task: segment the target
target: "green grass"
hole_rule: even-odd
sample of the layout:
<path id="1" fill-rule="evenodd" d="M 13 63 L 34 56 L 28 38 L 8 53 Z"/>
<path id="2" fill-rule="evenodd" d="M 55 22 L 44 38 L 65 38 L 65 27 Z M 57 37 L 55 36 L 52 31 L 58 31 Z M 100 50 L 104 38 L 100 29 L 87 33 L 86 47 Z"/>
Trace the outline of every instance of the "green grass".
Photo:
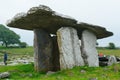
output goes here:
<path id="1" fill-rule="evenodd" d="M 34 53 L 34 51 L 33 47 L 21 48 L 10 48 L 0 47 L 0 51 L 6 51 L 8 54 L 8 61 L 12 60 L 10 59 L 20 58 L 27 57 L 25 58 L 29 57 L 33 57 Z M 0 61 L 3 61 L 3 53 L 0 52 Z"/>
<path id="2" fill-rule="evenodd" d="M 89 80 L 91 78 L 97 78 L 99 80 L 120 80 L 120 64 L 115 64 L 111 66 L 103 67 L 86 67 L 88 66 L 80 67 L 75 67 L 72 69 L 65 70 L 59 71 L 55 73 L 50 75 L 46 75 L 45 73 L 38 73 L 34 71 L 34 65 L 32 64 L 28 64 L 26 65 L 7 66 L 0 66 L 0 72 L 8 71 L 12 74 L 11 75 L 9 79 L 12 80 Z M 82 73 L 81 70 L 82 70 L 86 71 Z"/>
<path id="3" fill-rule="evenodd" d="M 10 48 L 0 47 L 0 51 L 5 51 L 11 54 L 26 55 L 33 55 L 34 52 L 33 47 L 21 48 Z"/>
<path id="4" fill-rule="evenodd" d="M 9 66 L 0 66 L 0 73 L 3 72 L 9 71 L 11 74 L 10 78 L 8 79 L 11 80 L 89 80 L 89 78 L 97 78 L 97 80 L 120 80 L 120 64 L 118 64 L 106 67 L 95 67 L 97 68 L 91 67 L 86 67 L 88 66 L 80 67 L 75 67 L 72 69 L 65 70 L 59 71 L 54 74 L 50 75 L 47 75 L 43 73 L 38 73 L 34 71 L 34 65 L 32 64 L 25 64 L 27 65 L 23 65 Z M 0 50 L 4 50 L 10 53 L 9 55 L 8 53 L 9 57 L 12 56 L 20 56 L 18 57 L 26 55 L 33 56 L 34 50 L 33 52 L 33 47 L 21 48 L 8 48 L 0 47 Z M 120 58 L 120 49 L 111 50 L 109 49 L 98 49 L 98 52 L 101 53 L 105 54 L 106 55 L 112 55 L 119 56 Z M 86 71 L 82 73 L 81 70 L 85 70 Z M 1 54 L 0 52 L 0 56 L 3 56 L 2 52 Z M 0 59 L 1 61 L 1 57 Z"/>
<path id="5" fill-rule="evenodd" d="M 33 56 L 34 52 L 33 47 L 21 48 L 10 48 L 0 47 L 0 51 L 3 50 L 15 55 L 17 54 L 18 55 L 29 55 Z M 112 55 L 119 56 L 120 58 L 120 49 L 98 49 L 98 53 L 102 53 L 106 55 Z M 0 55 L 1 55 L 1 54 L 0 53 Z"/>
<path id="6" fill-rule="evenodd" d="M 120 58 L 120 49 L 98 49 L 98 52 L 101 53 L 105 54 L 106 55 L 112 55 L 119 56 Z"/>

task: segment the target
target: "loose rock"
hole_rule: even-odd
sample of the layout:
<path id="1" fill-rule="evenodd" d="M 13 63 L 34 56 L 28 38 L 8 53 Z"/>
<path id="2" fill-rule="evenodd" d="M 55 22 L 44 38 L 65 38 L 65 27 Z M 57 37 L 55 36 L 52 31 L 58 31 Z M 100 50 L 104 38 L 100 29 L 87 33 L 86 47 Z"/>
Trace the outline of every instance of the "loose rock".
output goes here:
<path id="1" fill-rule="evenodd" d="M 89 80 L 99 80 L 96 78 L 89 78 Z"/>
<path id="2" fill-rule="evenodd" d="M 10 73 L 8 72 L 4 72 L 0 74 L 0 79 L 2 79 L 10 77 Z"/>
<path id="3" fill-rule="evenodd" d="M 50 75 L 56 73 L 52 71 L 48 71 L 46 74 L 46 75 Z"/>
<path id="4" fill-rule="evenodd" d="M 111 64 L 117 63 L 116 57 L 114 56 L 110 56 L 108 61 L 108 65 L 113 65 Z"/>

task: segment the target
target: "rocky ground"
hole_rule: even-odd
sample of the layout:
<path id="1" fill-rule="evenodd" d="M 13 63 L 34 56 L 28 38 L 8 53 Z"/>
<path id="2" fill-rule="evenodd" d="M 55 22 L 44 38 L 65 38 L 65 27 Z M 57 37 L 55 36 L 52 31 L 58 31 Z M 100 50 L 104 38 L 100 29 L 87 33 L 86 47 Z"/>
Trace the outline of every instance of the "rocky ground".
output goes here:
<path id="1" fill-rule="evenodd" d="M 34 60 L 33 56 L 25 55 L 16 55 L 12 56 L 8 56 L 7 65 L 11 65 L 24 64 L 28 64 L 34 62 Z M 110 56 L 109 57 L 107 56 L 101 56 L 103 57 L 99 57 L 99 65 L 102 66 L 107 66 L 109 62 L 110 63 L 112 64 L 118 62 L 116 63 L 120 63 L 120 57 L 116 57 L 116 61 L 114 57 L 112 58 L 110 59 L 112 60 L 109 60 Z M 0 56 L 0 65 L 5 65 L 3 61 L 3 56 L 4 55 Z"/>
<path id="2" fill-rule="evenodd" d="M 26 55 L 22 56 L 16 56 L 8 58 L 7 63 L 7 65 L 13 65 L 22 64 L 26 64 L 30 63 L 34 61 L 33 57 Z M 4 63 L 2 59 L 0 62 L 0 65 L 4 65 Z"/>

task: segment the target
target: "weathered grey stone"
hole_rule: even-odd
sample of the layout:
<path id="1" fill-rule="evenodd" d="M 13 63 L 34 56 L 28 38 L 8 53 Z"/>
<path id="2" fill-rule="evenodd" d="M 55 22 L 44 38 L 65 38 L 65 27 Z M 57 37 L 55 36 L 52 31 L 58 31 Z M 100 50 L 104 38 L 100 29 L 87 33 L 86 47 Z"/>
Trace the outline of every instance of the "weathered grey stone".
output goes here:
<path id="1" fill-rule="evenodd" d="M 98 57 L 98 53 L 96 49 L 96 36 L 91 32 L 87 30 L 85 30 L 84 32 L 83 30 L 81 42 L 82 43 L 81 47 L 82 45 L 82 54 L 84 61 L 87 65 L 91 67 L 96 67 L 94 66 L 98 67 L 99 65 Z"/>
<path id="2" fill-rule="evenodd" d="M 82 73 L 86 73 L 86 70 L 81 70 L 80 72 Z"/>
<path id="3" fill-rule="evenodd" d="M 63 26 L 69 26 L 69 27 L 72 27 L 75 28 L 77 30 L 79 38 L 81 39 L 81 33 L 85 30 L 87 29 L 88 30 L 92 31 L 96 35 L 97 39 L 105 38 L 105 37 L 108 37 L 113 35 L 113 33 L 106 30 L 106 29 L 100 26 L 92 25 L 91 24 L 87 24 L 87 23 L 80 23 L 79 25 L 78 22 L 74 19 L 69 17 L 66 17 L 62 15 L 62 16 L 57 14 L 56 12 L 49 8 L 49 7 L 43 5 L 41 5 L 37 7 L 34 7 L 30 9 L 27 13 L 21 13 L 14 17 L 13 19 L 8 21 L 7 26 L 11 27 L 20 28 L 20 29 L 34 30 L 34 29 L 43 29 L 48 32 L 49 34 L 56 34 L 56 31 Z M 49 42 L 49 39 L 48 38 L 44 38 L 44 36 L 42 35 L 41 36 L 43 36 L 42 38 L 41 38 L 42 40 L 40 40 L 41 42 L 34 42 L 35 45 L 35 52 L 36 53 L 35 56 L 37 56 L 37 53 L 39 53 L 40 52 L 40 55 L 43 55 L 43 54 L 46 55 L 46 54 L 44 54 L 44 52 L 46 53 L 46 51 L 44 51 L 46 49 L 46 47 L 48 48 L 45 41 L 48 41 Z M 35 61 L 38 61 L 34 63 L 36 64 L 35 67 L 36 67 L 36 70 L 40 70 L 40 67 L 38 68 L 36 66 L 39 65 L 40 66 L 40 64 L 36 64 L 36 63 L 42 63 L 41 66 L 43 66 L 45 63 L 44 62 L 41 62 L 41 61 L 44 61 L 45 57 L 44 58 L 42 58 L 42 60 L 41 59 L 37 59 L 37 57 L 36 57 L 36 60 Z M 79 57 L 79 56 L 76 56 L 76 61 L 75 61 L 78 66 L 79 64 L 77 64 L 77 63 L 79 63 L 78 58 L 77 57 Z M 47 58 L 45 62 L 47 62 L 49 60 L 48 57 L 46 56 Z M 40 47 L 40 45 L 42 44 L 42 46 L 44 46 L 44 48 Z M 44 67 L 44 69 L 42 67 L 41 70 L 43 69 L 44 72 L 45 67 Z M 50 55 L 51 55 L 51 49 L 49 49 L 50 50 Z M 51 59 L 50 59 L 50 64 L 51 64 Z M 41 60 L 40 62 L 39 62 L 39 60 Z M 48 66 L 46 70 L 48 69 Z M 44 39 L 42 39 L 43 37 Z M 36 38 L 35 40 L 37 40 Z M 44 42 L 43 40 L 45 40 Z M 42 42 L 44 43 L 42 44 Z M 47 66 L 46 64 L 45 66 Z M 38 38 L 39 41 L 39 38 Z M 48 39 L 48 40 L 45 39 Z M 52 59 L 55 60 L 55 59 Z M 49 64 L 49 61 L 48 64 Z M 54 62 L 53 62 L 54 65 Z M 50 44 L 52 44 L 50 43 Z M 68 45 L 66 44 L 66 45 Z M 40 51 L 40 50 L 42 50 Z M 77 51 L 75 50 L 75 51 Z M 75 55 L 77 55 L 75 54 Z M 38 33 L 37 33 L 38 34 Z M 40 34 L 40 33 L 39 34 Z M 36 34 L 35 34 L 36 35 Z M 66 39 L 67 40 L 67 39 Z M 74 42 L 74 41 L 73 41 Z M 69 43 L 69 42 L 68 42 Z M 44 44 L 45 44 L 45 45 Z M 75 48 L 74 48 L 75 49 Z M 77 48 L 78 49 L 78 48 Z M 49 51 L 48 51 L 49 52 Z M 43 53 L 42 53 L 43 52 Z M 70 53 L 71 54 L 71 53 Z M 50 58 L 50 57 L 49 57 Z M 81 61 L 81 60 L 80 60 Z"/>
<path id="4" fill-rule="evenodd" d="M 41 5 L 39 6 L 30 8 L 26 14 L 22 13 L 18 13 L 14 18 L 13 16 L 13 19 L 8 21 L 8 25 L 13 27 L 17 27 L 16 26 L 20 28 L 25 29 L 31 30 L 38 29 L 38 28 L 41 29 L 43 28 L 47 31 L 51 33 L 56 33 L 57 30 L 62 26 L 72 26 L 72 25 L 77 23 L 78 22 L 74 19 L 69 17 L 67 17 L 64 15 L 59 15 L 59 14 L 48 7 L 43 5 Z"/>
<path id="5" fill-rule="evenodd" d="M 68 27 L 64 27 L 60 28 L 57 32 L 57 37 L 58 43 L 60 54 L 60 69 L 73 68 L 71 67 L 78 66 L 83 66 L 84 64 L 84 62 L 81 56 L 80 46 L 78 36 L 77 37 L 77 32 L 74 28 Z"/>
<path id="6" fill-rule="evenodd" d="M 53 47 L 51 38 L 49 34 L 47 34 L 44 30 L 40 29 L 35 29 L 34 32 L 34 52 L 35 50 L 34 58 L 35 70 L 39 72 L 39 71 L 46 72 L 52 70 L 53 67 L 52 62 L 52 49 Z"/>
<path id="7" fill-rule="evenodd" d="M 50 71 L 49 71 L 45 74 L 47 75 L 51 75 L 55 73 L 56 72 Z"/>
<path id="8" fill-rule="evenodd" d="M 117 63 L 116 57 L 112 55 L 113 56 L 110 56 L 108 60 L 108 64 L 109 66 L 113 64 Z"/>
<path id="9" fill-rule="evenodd" d="M 113 33 L 106 30 L 106 28 L 96 25 L 94 25 L 86 23 L 80 23 L 75 26 L 78 32 L 78 36 L 81 38 L 82 35 L 81 35 L 84 30 L 88 30 L 94 33 L 95 34 L 97 39 L 100 39 L 114 35 L 113 34 Z"/>
<path id="10" fill-rule="evenodd" d="M 33 7 L 29 10 L 28 11 L 25 15 L 25 13 L 20 13 L 16 15 L 18 16 L 13 17 L 13 19 L 8 21 L 7 24 L 7 26 L 18 28 L 30 30 L 39 29 L 43 29 L 49 32 L 49 33 L 56 34 L 56 31 L 63 26 L 67 26 L 72 27 L 76 29 L 78 33 L 78 35 L 81 39 L 81 34 L 83 30 L 87 29 L 95 33 L 98 39 L 99 39 L 111 36 L 113 35 L 113 33 L 108 31 L 104 28 L 100 26 L 88 24 L 86 23 L 80 23 L 78 24 L 77 20 L 74 19 L 70 17 L 62 15 L 59 15 L 59 14 L 48 7 L 43 5 L 39 5 L 41 6 Z"/>
<path id="11" fill-rule="evenodd" d="M 98 78 L 89 78 L 89 80 L 98 80 Z"/>
<path id="12" fill-rule="evenodd" d="M 6 78 L 10 77 L 10 73 L 8 72 L 2 72 L 4 73 L 0 73 L 0 79 Z"/>

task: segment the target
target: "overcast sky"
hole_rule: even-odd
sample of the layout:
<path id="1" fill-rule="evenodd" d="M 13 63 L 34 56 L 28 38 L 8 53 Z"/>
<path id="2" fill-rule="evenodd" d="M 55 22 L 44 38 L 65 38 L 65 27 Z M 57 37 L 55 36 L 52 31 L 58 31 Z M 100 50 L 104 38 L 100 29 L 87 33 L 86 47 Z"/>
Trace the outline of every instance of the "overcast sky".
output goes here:
<path id="1" fill-rule="evenodd" d="M 48 6 L 53 10 L 59 13 L 70 16 L 74 18 L 80 22 L 84 22 L 88 23 L 105 27 L 108 30 L 113 32 L 115 34 L 112 37 L 106 38 L 99 40 L 98 41 L 99 45 L 103 46 L 107 46 L 109 42 L 112 42 L 116 44 L 114 45 L 120 46 L 120 34 L 119 36 L 120 30 L 120 0 L 1 0 L 0 3 L 0 24 L 6 24 L 7 20 L 11 19 L 13 17 L 18 13 L 23 12 L 27 12 L 30 8 L 35 6 L 39 6 L 40 4 Z M 32 31 L 28 31 L 20 29 L 10 28 L 10 29 L 15 31 L 15 32 L 21 36 L 21 40 L 28 43 L 29 45 L 33 45 L 33 33 Z"/>

